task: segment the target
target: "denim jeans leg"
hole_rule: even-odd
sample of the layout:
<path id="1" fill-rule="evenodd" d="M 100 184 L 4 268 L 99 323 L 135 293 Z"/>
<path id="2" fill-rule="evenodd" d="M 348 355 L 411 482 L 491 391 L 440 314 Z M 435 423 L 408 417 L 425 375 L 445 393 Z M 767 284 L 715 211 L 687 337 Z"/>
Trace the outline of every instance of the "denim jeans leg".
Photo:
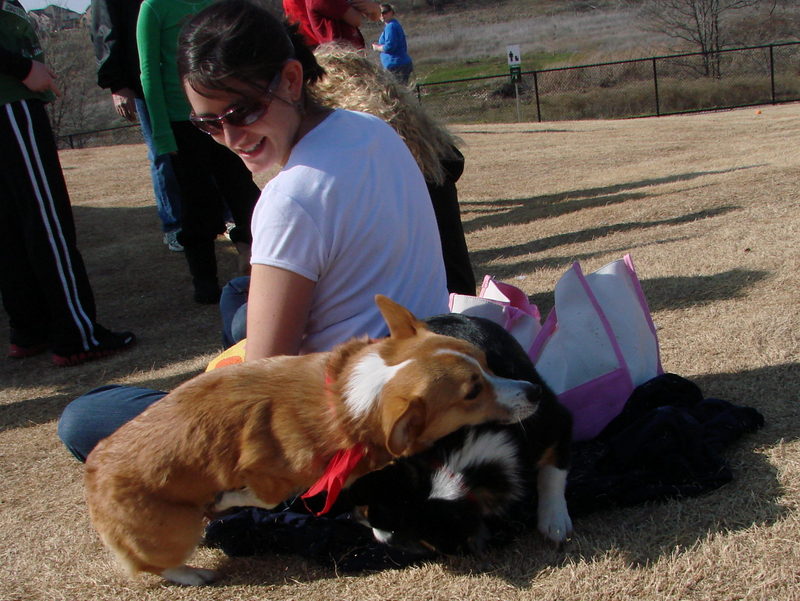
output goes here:
<path id="1" fill-rule="evenodd" d="M 413 63 L 408 63 L 408 64 L 395 67 L 391 67 L 388 69 L 402 85 L 407 85 L 411 75 L 413 71 Z"/>
<path id="2" fill-rule="evenodd" d="M 231 279 L 222 289 L 219 305 L 222 323 L 223 346 L 227 348 L 238 342 L 246 336 L 246 310 L 250 279 L 248 275 Z"/>
<path id="3" fill-rule="evenodd" d="M 58 422 L 58 434 L 63 443 L 77 459 L 83 462 L 98 442 L 141 413 L 154 402 L 165 396 L 166 392 L 130 386 L 106 385 L 95 389 L 75 399 L 64 410 Z"/>
<path id="4" fill-rule="evenodd" d="M 171 232 L 180 229 L 181 202 L 179 185 L 173 171 L 171 158 L 168 154 L 160 155 L 155 155 L 153 147 L 152 134 L 152 129 L 146 105 L 143 99 L 136 98 L 135 102 L 139 119 L 141 131 L 148 150 L 148 157 L 150 164 L 151 177 L 158 213 L 162 223 L 163 232 Z"/>
<path id="5" fill-rule="evenodd" d="M 237 343 L 246 338 L 247 305 L 245 302 L 236 312 L 232 321 L 230 330 L 231 334 L 231 338 L 234 344 Z"/>

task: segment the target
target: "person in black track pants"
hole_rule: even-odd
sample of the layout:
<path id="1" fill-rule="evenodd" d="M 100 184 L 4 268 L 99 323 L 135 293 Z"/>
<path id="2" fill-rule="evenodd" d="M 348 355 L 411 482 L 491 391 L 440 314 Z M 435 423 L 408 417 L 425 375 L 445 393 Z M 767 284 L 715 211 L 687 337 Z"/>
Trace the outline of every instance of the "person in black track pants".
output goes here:
<path id="1" fill-rule="evenodd" d="M 51 350 L 53 362 L 59 366 L 70 366 L 101 358 L 130 347 L 136 339 L 132 332 L 112 332 L 97 323 L 94 297 L 82 258 L 76 244 L 76 234 L 70 202 L 45 104 L 58 94 L 54 73 L 46 66 L 31 20 L 17 0 L 5 0 L 0 7 L 0 291 L 10 326 L 9 358 L 21 359 Z"/>

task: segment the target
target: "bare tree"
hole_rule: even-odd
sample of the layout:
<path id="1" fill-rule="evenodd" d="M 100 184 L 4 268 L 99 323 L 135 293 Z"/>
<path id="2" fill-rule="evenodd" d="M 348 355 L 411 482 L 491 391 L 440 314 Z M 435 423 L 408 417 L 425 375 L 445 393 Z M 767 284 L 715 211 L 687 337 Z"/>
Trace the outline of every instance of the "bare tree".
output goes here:
<path id="1" fill-rule="evenodd" d="M 724 21 L 728 13 L 758 5 L 768 0 L 648 0 L 643 7 L 643 13 L 653 30 L 687 42 L 694 46 L 702 53 L 705 76 L 720 77 L 720 51 L 726 44 Z"/>
<path id="2" fill-rule="evenodd" d="M 115 116 L 106 105 L 105 98 L 101 98 L 101 92 L 95 83 L 95 61 L 88 33 L 84 28 L 78 28 L 58 31 L 42 31 L 39 35 L 47 63 L 56 72 L 57 84 L 62 94 L 57 100 L 48 104 L 47 108 L 53 130 L 56 136 L 108 126 Z"/>

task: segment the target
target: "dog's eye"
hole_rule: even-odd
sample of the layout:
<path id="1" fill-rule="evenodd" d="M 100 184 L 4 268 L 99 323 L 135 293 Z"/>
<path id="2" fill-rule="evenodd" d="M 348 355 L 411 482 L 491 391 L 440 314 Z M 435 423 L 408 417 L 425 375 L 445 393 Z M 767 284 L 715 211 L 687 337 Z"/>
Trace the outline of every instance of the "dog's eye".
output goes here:
<path id="1" fill-rule="evenodd" d="M 466 400 L 472 400 L 476 399 L 482 390 L 482 384 L 479 382 L 474 382 L 465 397 Z"/>

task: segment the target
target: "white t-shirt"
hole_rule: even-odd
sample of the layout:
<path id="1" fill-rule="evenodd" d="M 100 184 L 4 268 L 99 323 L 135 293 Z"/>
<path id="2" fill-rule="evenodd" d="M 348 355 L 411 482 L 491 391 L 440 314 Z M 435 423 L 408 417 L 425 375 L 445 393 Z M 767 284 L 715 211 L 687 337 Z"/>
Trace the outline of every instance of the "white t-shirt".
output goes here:
<path id="1" fill-rule="evenodd" d="M 389 333 L 374 301 L 375 294 L 383 294 L 406 307 L 420 319 L 448 311 L 448 296 L 440 240 L 429 194 L 419 168 L 403 141 L 390 126 L 372 115 L 337 109 L 296 144 L 284 168 L 264 187 L 252 218 L 253 240 L 251 262 L 282 268 L 316 282 L 311 309 L 301 353 L 326 350 L 359 334 L 378 338 Z"/>

